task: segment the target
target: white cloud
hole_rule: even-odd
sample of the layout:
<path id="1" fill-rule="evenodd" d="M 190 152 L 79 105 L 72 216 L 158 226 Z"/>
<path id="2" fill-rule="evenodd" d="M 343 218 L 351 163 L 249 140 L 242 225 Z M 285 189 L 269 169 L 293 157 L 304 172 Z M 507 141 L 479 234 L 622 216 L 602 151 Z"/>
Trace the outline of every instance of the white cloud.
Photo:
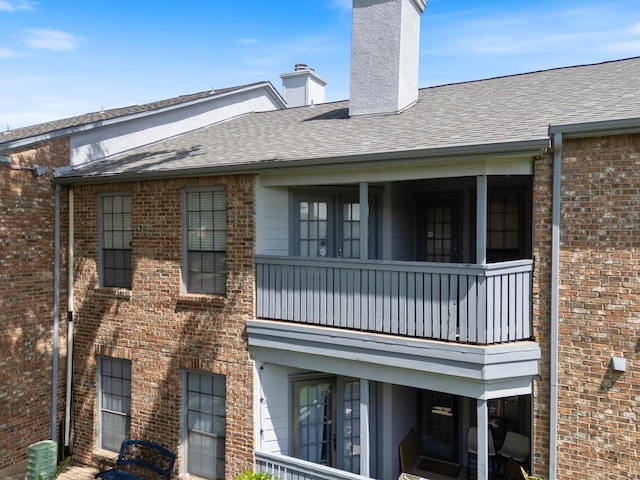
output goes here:
<path id="1" fill-rule="evenodd" d="M 29 35 L 25 42 L 30 47 L 36 49 L 44 49 L 56 51 L 73 50 L 77 48 L 79 44 L 84 38 L 67 32 L 56 30 L 37 28 L 32 29 L 27 29 L 26 32 Z"/>
<path id="2" fill-rule="evenodd" d="M 349 12 L 352 8 L 352 1 L 354 0 L 332 0 L 331 5 L 331 7 L 343 10 L 349 10 Z"/>
<path id="3" fill-rule="evenodd" d="M 19 58 L 23 56 L 21 52 L 12 49 L 0 47 L 0 59 L 2 59 Z"/>
<path id="4" fill-rule="evenodd" d="M 441 31 L 436 23 L 425 32 L 428 37 L 423 43 L 423 52 L 441 55 L 470 55 L 493 56 L 554 54 L 561 50 L 566 52 L 597 51 L 605 51 L 615 55 L 640 54 L 639 43 L 640 23 L 635 23 L 620 29 L 620 16 L 612 16 L 605 10 L 600 10 L 598 6 L 589 6 L 581 9 L 559 10 L 551 13 L 523 10 L 513 14 L 473 14 L 465 11 L 464 19 L 448 26 L 447 31 Z M 561 24 L 563 28 L 556 28 Z"/>
<path id="5" fill-rule="evenodd" d="M 631 41 L 612 42 L 602 45 L 599 50 L 612 54 L 619 56 L 623 55 L 637 56 L 640 52 L 640 40 L 629 40 Z"/>
<path id="6" fill-rule="evenodd" d="M 28 0 L 0 0 L 0 11 L 11 12 L 15 12 L 19 10 L 35 10 L 35 2 Z"/>
<path id="7" fill-rule="evenodd" d="M 260 42 L 256 39 L 252 38 L 242 38 L 238 40 L 238 43 L 244 45 L 254 45 L 259 43 Z"/>

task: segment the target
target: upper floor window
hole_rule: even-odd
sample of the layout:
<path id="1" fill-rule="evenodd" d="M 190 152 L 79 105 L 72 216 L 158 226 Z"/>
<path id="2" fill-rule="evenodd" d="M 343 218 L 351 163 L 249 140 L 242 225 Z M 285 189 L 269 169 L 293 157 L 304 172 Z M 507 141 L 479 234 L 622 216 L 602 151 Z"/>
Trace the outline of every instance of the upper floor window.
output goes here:
<path id="1" fill-rule="evenodd" d="M 130 437 L 131 415 L 131 361 L 107 357 L 99 357 L 98 362 L 98 407 L 99 413 L 98 428 L 100 448 L 112 451 L 119 452 L 122 441 Z"/>
<path id="2" fill-rule="evenodd" d="M 317 257 L 360 258 L 361 250 L 361 209 L 357 194 L 339 193 L 331 193 L 299 192 L 294 195 L 294 229 L 295 233 L 292 248 L 295 255 L 306 257 Z M 369 220 L 370 231 L 374 233 L 369 236 L 369 247 L 370 257 L 375 257 L 376 247 L 376 239 L 373 209 L 375 204 L 371 196 L 369 206 L 370 213 Z"/>
<path id="3" fill-rule="evenodd" d="M 488 200 L 487 243 L 487 261 L 491 263 L 525 258 L 523 214 L 524 193 L 522 189 L 494 189 L 489 191 Z"/>
<path id="4" fill-rule="evenodd" d="M 185 289 L 189 293 L 203 293 L 224 295 L 226 291 L 226 204 L 225 189 L 221 187 L 207 190 L 195 190 L 184 192 L 185 223 L 184 227 L 185 249 L 183 272 Z"/>
<path id="5" fill-rule="evenodd" d="M 131 242 L 132 238 L 132 208 L 131 195 L 119 193 L 120 194 L 104 194 L 100 196 L 100 226 L 101 254 L 100 258 L 101 268 L 101 279 L 103 287 L 116 287 L 130 289 L 132 284 Z"/>

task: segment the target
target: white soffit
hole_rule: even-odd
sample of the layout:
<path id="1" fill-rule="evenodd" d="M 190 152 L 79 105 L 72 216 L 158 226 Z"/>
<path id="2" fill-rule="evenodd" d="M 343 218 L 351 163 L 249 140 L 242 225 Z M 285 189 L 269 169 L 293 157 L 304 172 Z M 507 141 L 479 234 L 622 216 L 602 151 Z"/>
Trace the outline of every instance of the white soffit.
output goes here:
<path id="1" fill-rule="evenodd" d="M 252 320 L 247 323 L 249 344 L 256 359 L 273 363 L 390 383 L 434 390 L 476 398 L 493 398 L 510 395 L 531 393 L 532 378 L 538 374 L 539 345 L 531 341 L 487 346 L 457 344 L 336 329 L 262 320 Z"/>

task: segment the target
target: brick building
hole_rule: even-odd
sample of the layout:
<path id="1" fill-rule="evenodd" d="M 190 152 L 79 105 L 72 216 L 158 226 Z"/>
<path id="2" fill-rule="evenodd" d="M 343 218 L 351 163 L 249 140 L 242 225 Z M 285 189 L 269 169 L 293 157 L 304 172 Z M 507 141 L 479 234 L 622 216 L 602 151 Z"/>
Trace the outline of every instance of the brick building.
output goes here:
<path id="1" fill-rule="evenodd" d="M 557 377 L 550 380 L 558 385 L 556 418 L 549 419 L 555 427 L 549 438 L 557 438 L 555 458 L 558 478 L 586 477 L 620 479 L 631 478 L 640 466 L 640 456 L 636 446 L 640 440 L 637 424 L 640 386 L 638 373 L 640 329 L 640 179 L 640 134 L 627 132 L 625 127 L 616 122 L 552 127 L 554 150 L 559 157 L 554 166 L 548 158 L 537 166 L 540 187 L 536 192 L 536 217 L 538 273 L 538 309 L 533 319 L 550 319 L 555 331 L 541 330 L 540 343 L 551 349 L 549 356 L 543 354 L 538 391 L 542 397 L 538 411 L 541 418 L 539 452 L 547 454 L 546 410 L 547 376 L 557 370 Z M 551 174 L 560 175 L 558 211 L 557 266 L 555 272 L 550 256 L 552 245 L 549 221 Z M 612 362 L 613 358 L 625 360 L 626 365 L 619 371 Z M 545 358 L 557 359 L 548 372 Z M 547 285 L 547 278 L 555 279 L 556 285 Z M 638 125 L 636 118 L 629 121 L 627 125 Z M 557 300 L 551 295 L 556 290 Z"/>
<path id="2" fill-rule="evenodd" d="M 249 468 L 322 479 L 394 478 L 409 470 L 426 478 L 490 477 L 512 455 L 530 472 L 547 479 L 578 477 L 625 479 L 638 470 L 638 340 L 640 336 L 640 117 L 640 57 L 417 90 L 415 63 L 400 64 L 399 72 L 362 62 L 371 47 L 384 57 L 417 60 L 416 24 L 425 5 L 421 0 L 355 1 L 351 101 L 250 114 L 58 172 L 63 207 L 73 198 L 65 228 L 74 245 L 73 450 L 76 461 L 93 464 L 112 454 L 127 435 L 155 440 L 179 454 L 174 474 L 229 479 Z M 368 38 L 375 22 L 397 20 L 399 28 L 383 30 L 392 37 Z M 512 438 L 523 439 L 523 453 L 506 454 Z M 411 447 L 422 460 L 417 467 L 405 462 Z M 370 96 L 382 88 L 390 88 L 389 95 Z"/>
<path id="3" fill-rule="evenodd" d="M 46 143 L 16 149 L 10 156 L 4 156 L 0 169 L 0 236 L 2 244 L 0 259 L 0 315 L 2 330 L 0 349 L 0 368 L 2 375 L 0 392 L 0 470 L 11 465 L 18 459 L 26 458 L 27 446 L 36 441 L 55 436 L 55 426 L 61 417 L 52 413 L 52 404 L 63 405 L 65 386 L 66 329 L 59 312 L 66 312 L 66 285 L 61 286 L 57 305 L 54 290 L 55 201 L 54 188 L 51 181 L 53 169 L 68 164 L 70 143 L 65 139 L 58 139 Z M 60 277 L 66 276 L 66 237 L 61 235 Z M 61 219 L 66 217 L 65 207 L 61 205 L 58 211 Z M 54 391 L 51 386 L 55 378 L 58 384 Z"/>
<path id="4" fill-rule="evenodd" d="M 67 306 L 68 195 L 65 190 L 55 189 L 52 183 L 53 175 L 75 166 L 101 160 L 105 156 L 115 154 L 168 137 L 222 121 L 230 117 L 251 111 L 256 112 L 286 107 L 285 101 L 268 81 L 193 94 L 152 103 L 98 112 L 4 132 L 0 138 L 0 150 L 2 154 L 0 204 L 2 215 L 0 222 L 3 250 L 1 258 L 0 286 L 2 290 L 0 316 L 3 332 L 0 365 L 3 375 L 0 387 L 0 471 L 25 461 L 29 444 L 50 438 L 60 442 L 60 455 L 70 451 L 70 417 L 73 412 L 69 400 L 71 393 L 66 377 L 69 366 L 67 354 L 67 333 L 73 313 Z M 61 231 L 56 238 L 56 227 Z"/>
<path id="5" fill-rule="evenodd" d="M 95 404 L 100 392 L 107 394 L 105 361 L 127 364 L 130 369 L 130 423 L 122 428 L 133 438 L 149 438 L 175 449 L 181 442 L 182 420 L 180 413 L 189 372 L 197 372 L 198 377 L 221 381 L 220 391 L 215 394 L 216 414 L 227 427 L 218 442 L 217 450 L 230 471 L 243 471 L 252 467 L 253 458 L 252 441 L 253 418 L 247 414 L 252 404 L 252 367 L 246 346 L 245 321 L 253 316 L 253 265 L 252 261 L 254 222 L 253 181 L 251 176 L 223 176 L 176 180 L 156 180 L 73 187 L 74 197 L 77 206 L 74 239 L 76 246 L 76 310 L 78 326 L 75 347 L 76 408 L 75 435 L 80 440 L 75 444 L 74 457 L 85 463 L 93 463 L 102 450 L 108 459 L 119 447 L 120 439 L 113 443 L 110 431 L 106 433 L 108 418 L 117 407 Z M 226 295 L 218 296 L 181 292 L 182 215 L 186 192 L 213 192 L 222 192 L 226 199 L 226 211 L 229 221 L 226 231 Z M 131 286 L 127 289 L 101 286 L 98 268 L 99 222 L 100 202 L 127 196 L 131 199 Z"/>

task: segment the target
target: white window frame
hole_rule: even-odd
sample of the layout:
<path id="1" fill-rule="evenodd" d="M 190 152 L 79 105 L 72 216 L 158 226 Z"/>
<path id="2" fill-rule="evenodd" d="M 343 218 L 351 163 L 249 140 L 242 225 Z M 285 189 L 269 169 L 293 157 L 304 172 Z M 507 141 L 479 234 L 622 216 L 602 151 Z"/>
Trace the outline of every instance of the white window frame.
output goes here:
<path id="1" fill-rule="evenodd" d="M 131 248 L 132 236 L 132 211 L 133 209 L 131 192 L 116 192 L 102 193 L 98 195 L 98 265 L 100 286 L 108 288 L 119 288 L 132 289 L 133 264 Z M 114 284 L 107 284 L 105 277 L 105 269 L 106 267 L 104 259 L 105 251 L 107 248 L 105 244 L 105 222 L 104 199 L 118 197 L 128 198 L 130 209 L 128 213 L 129 217 L 129 230 L 119 230 L 123 236 L 122 242 L 126 245 L 128 242 L 128 248 L 112 248 L 112 250 L 119 250 L 128 251 L 129 255 L 129 266 L 128 279 L 126 279 L 124 284 L 120 285 L 115 282 L 108 282 Z M 108 230 L 111 231 L 119 231 L 117 230 Z"/>
<path id="2" fill-rule="evenodd" d="M 300 447 L 298 429 L 299 425 L 296 415 L 296 408 L 299 408 L 299 401 L 296 395 L 296 384 L 300 382 L 325 382 L 331 384 L 331 404 L 330 436 L 329 441 L 330 451 L 329 458 L 331 467 L 349 471 L 355 468 L 357 472 L 352 473 L 360 474 L 362 463 L 361 451 L 363 439 L 361 435 L 360 423 L 367 420 L 362 418 L 360 409 L 362 400 L 360 387 L 362 380 L 355 378 L 338 376 L 321 373 L 312 373 L 308 374 L 297 374 L 289 377 L 290 388 L 290 422 L 291 427 L 290 442 L 290 451 L 294 457 L 301 458 L 299 451 Z M 347 418 L 346 412 L 342 411 L 347 401 L 344 395 L 344 386 L 350 383 L 358 384 L 357 402 L 358 402 L 357 412 L 353 412 L 354 416 Z M 347 470 L 345 452 L 352 451 L 353 456 L 358 458 L 357 463 Z M 347 422 L 358 427 L 356 432 L 351 432 L 348 439 L 344 434 Z M 358 440 L 358 445 L 348 445 L 348 440 Z M 351 459 L 348 463 L 354 463 Z"/>
<path id="3" fill-rule="evenodd" d="M 345 226 L 362 225 L 362 221 L 349 221 L 344 214 L 343 207 L 349 204 L 360 205 L 359 190 L 352 188 L 336 187 L 323 190 L 315 188 L 302 188 L 292 190 L 290 198 L 290 229 L 291 233 L 289 249 L 293 256 L 304 256 L 308 258 L 347 258 L 360 259 L 360 251 L 363 247 L 361 242 L 368 237 L 367 249 L 369 258 L 379 258 L 377 237 L 378 237 L 376 217 L 377 191 L 371 191 L 368 197 L 369 204 L 366 209 L 369 213 L 368 223 L 369 231 L 366 237 L 361 230 L 358 236 L 359 245 L 356 255 L 354 252 L 348 253 L 344 251 L 345 243 L 353 240 L 345 237 Z M 302 255 L 300 244 L 301 240 L 301 229 L 300 206 L 301 202 L 322 203 L 327 203 L 326 238 L 317 253 Z M 360 213 L 364 210 L 360 207 Z"/>
<path id="4" fill-rule="evenodd" d="M 228 278 L 228 271 L 226 266 L 227 250 L 226 238 L 228 229 L 227 224 L 227 212 L 226 187 L 209 187 L 207 188 L 199 188 L 187 189 L 183 191 L 183 244 L 182 275 L 183 293 L 225 296 L 227 291 L 226 285 Z M 213 237 L 211 249 L 190 249 L 190 235 L 192 231 L 190 227 L 190 206 L 189 202 L 190 194 L 197 193 L 215 193 L 223 192 L 224 208 L 220 209 L 213 208 L 211 215 L 213 224 L 210 232 Z M 197 252 L 214 253 L 214 262 L 222 258 L 223 265 L 222 272 L 208 272 L 214 275 L 223 275 L 224 281 L 216 288 L 212 288 L 211 291 L 200 288 L 195 288 L 192 284 L 193 277 L 190 273 L 190 261 L 191 259 L 190 252 Z M 224 233 L 223 238 L 215 234 L 221 230 L 213 228 L 216 223 L 216 212 L 224 212 Z"/>
<path id="5" fill-rule="evenodd" d="M 115 452 L 119 451 L 122 441 L 130 437 L 131 418 L 131 397 L 132 365 L 130 360 L 112 357 L 99 356 L 97 359 L 97 380 L 98 430 L 98 448 Z M 105 430 L 107 426 L 102 418 L 104 413 L 108 413 L 120 417 L 124 417 L 126 426 L 121 439 L 114 441 L 111 445 L 107 445 L 104 441 Z M 128 370 L 128 378 L 124 375 L 117 377 L 105 374 L 106 362 L 121 363 L 121 368 L 125 366 L 125 374 Z M 122 404 L 119 410 L 108 408 L 112 405 L 104 405 L 104 396 L 108 394 L 118 395 L 122 397 Z M 112 378 L 119 378 L 125 381 L 120 386 Z M 104 391 L 107 385 L 110 387 L 108 392 Z"/>
<path id="6" fill-rule="evenodd" d="M 194 475 L 200 478 L 205 478 L 211 480 L 224 480 L 226 467 L 226 458 L 225 445 L 227 433 L 226 428 L 226 377 L 223 375 L 206 372 L 184 369 L 182 373 L 182 434 L 183 456 L 182 470 L 184 474 Z M 213 382 L 213 390 L 211 394 L 211 427 L 220 429 L 221 419 L 224 430 L 224 435 L 214 432 L 205 432 L 194 429 L 193 433 L 201 437 L 210 439 L 219 447 L 221 441 L 222 457 L 217 454 L 220 452 L 212 452 L 216 457 L 215 463 L 217 472 L 190 471 L 190 454 L 192 446 L 190 444 L 190 434 L 192 430 L 189 415 L 191 406 L 194 406 L 195 398 L 190 398 L 190 392 L 189 383 L 190 376 L 210 377 Z M 223 398 L 224 416 L 215 414 L 215 398 Z M 219 395 L 220 391 L 219 383 L 216 390 L 216 382 L 222 383 L 223 388 L 222 395 Z M 221 466 L 217 464 L 220 460 L 222 462 Z M 217 428 L 215 425 L 215 419 L 217 419 Z M 202 403 L 197 407 L 202 408 Z"/>

